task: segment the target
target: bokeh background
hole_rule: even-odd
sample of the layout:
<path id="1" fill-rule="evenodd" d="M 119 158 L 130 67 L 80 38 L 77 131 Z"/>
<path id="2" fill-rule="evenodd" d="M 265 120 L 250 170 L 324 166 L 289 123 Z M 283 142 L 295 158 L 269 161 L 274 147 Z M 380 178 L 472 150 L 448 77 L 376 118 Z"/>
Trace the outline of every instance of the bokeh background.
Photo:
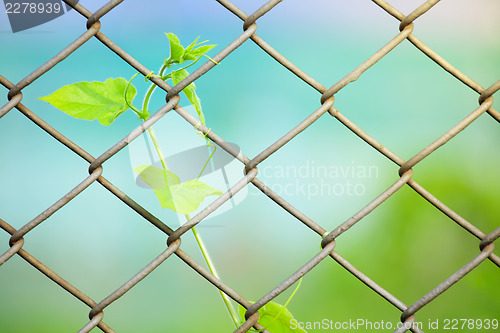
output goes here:
<path id="1" fill-rule="evenodd" d="M 478 107 L 478 95 L 436 65 L 406 40 L 356 81 L 337 93 L 335 104 L 339 111 L 402 158 L 408 159 Z M 338 239 L 336 251 L 406 304 L 412 304 L 477 255 L 479 242 L 406 186 Z M 101 301 L 164 250 L 166 237 L 96 183 L 27 235 L 24 249 L 95 300 Z M 398 168 L 327 114 L 261 165 L 260 179 L 278 191 L 288 184 L 304 185 L 307 191 L 281 191 L 283 197 L 329 231 L 334 229 L 396 181 Z M 227 141 L 237 143 L 248 157 L 255 156 L 319 107 L 321 96 L 249 41 L 196 82 L 209 127 Z M 287 0 L 258 20 L 258 34 L 295 64 L 328 88 L 398 34 L 398 22 L 370 1 Z M 319 251 L 320 238 L 250 185 L 245 199 L 237 207 L 201 223 L 199 229 L 224 282 L 253 302 L 285 279 Z M 19 229 L 86 177 L 88 164 L 35 126 L 15 109 L 0 119 L 0 217 Z M 105 311 L 105 321 L 118 332 L 232 332 L 233 325 L 216 289 L 176 257 L 171 257 L 148 277 Z M 441 200 L 487 234 L 499 226 L 500 206 L 499 143 L 500 135 L 498 123 L 486 114 L 414 168 L 414 178 Z M 175 32 L 185 45 L 198 36 L 218 45 L 209 55 L 215 54 L 242 33 L 242 22 L 215 1 L 145 1 L 125 1 L 103 18 L 101 31 L 147 67 L 156 71 L 170 50 L 164 32 Z M 497 0 L 443 1 L 416 21 L 414 33 L 437 53 L 486 88 L 500 78 L 500 45 L 498 41 L 500 4 Z M 110 126 L 71 118 L 38 98 L 76 81 L 103 81 L 109 77 L 131 77 L 136 71 L 94 38 L 23 91 L 23 103 L 59 131 L 97 157 L 140 123 L 130 110 Z M 0 268 L 0 332 L 75 332 L 87 322 L 89 308 L 16 256 Z M 306 276 L 289 309 L 298 321 L 362 319 L 397 323 L 401 312 L 370 290 L 328 257 Z M 85 19 L 74 11 L 41 26 L 13 35 L 4 12 L 0 13 L 0 74 L 16 83 L 85 32 Z M 500 271 L 488 260 L 418 313 L 417 321 L 456 318 L 500 318 Z M 175 213 L 161 208 L 151 192 L 136 185 L 127 148 L 104 164 L 104 176 L 174 229 L 180 224 Z M 173 154 L 204 143 L 175 113 L 167 114 L 157 125 L 166 154 Z M 309 190 L 321 183 L 346 185 L 349 181 L 364 191 L 354 195 L 326 195 Z M 314 167 L 376 169 L 370 176 L 351 175 L 314 177 Z M 203 259 L 190 232 L 183 237 L 182 249 L 202 263 Z M 423 1 L 394 0 L 390 3 L 407 15 Z M 232 1 L 249 14 L 262 5 L 263 1 Z M 310 170 L 306 176 L 278 173 L 289 166 Z M 0 253 L 8 249 L 9 234 L 0 231 Z M 106 1 L 80 1 L 93 12 Z M 157 91 L 151 109 L 163 106 L 163 94 Z M 136 77 L 139 97 L 149 86 Z M 287 291 L 275 301 L 285 302 L 291 291 Z M 7 102 L 7 90 L 3 89 L 0 105 Z"/>

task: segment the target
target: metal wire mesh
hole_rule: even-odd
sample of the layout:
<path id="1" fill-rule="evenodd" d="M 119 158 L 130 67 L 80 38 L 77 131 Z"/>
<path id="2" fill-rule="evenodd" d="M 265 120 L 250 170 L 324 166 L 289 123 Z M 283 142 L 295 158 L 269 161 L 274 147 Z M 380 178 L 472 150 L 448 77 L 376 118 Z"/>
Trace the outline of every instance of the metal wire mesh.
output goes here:
<path id="1" fill-rule="evenodd" d="M 198 68 L 185 79 L 173 87 L 155 76 L 150 79 L 166 92 L 166 104 L 143 124 L 96 158 L 61 134 L 21 103 L 23 96 L 22 91 L 68 56 L 94 37 L 146 77 L 151 71 L 123 50 L 102 33 L 100 19 L 124 0 L 113 0 L 94 13 L 74 1 L 64 1 L 87 19 L 87 30 L 73 42 L 44 64 L 15 85 L 6 78 L 0 75 L 0 83 L 9 90 L 8 95 L 9 102 L 0 108 L 0 118 L 15 108 L 48 134 L 89 163 L 89 176 L 64 196 L 36 217 L 17 230 L 8 223 L 0 219 L 0 227 L 11 235 L 8 250 L 0 256 L 0 266 L 17 254 L 54 282 L 91 308 L 89 315 L 90 321 L 78 332 L 88 332 L 97 327 L 106 333 L 115 331 L 103 321 L 104 310 L 174 254 L 217 288 L 247 309 L 245 316 L 247 321 L 234 332 L 245 332 L 251 328 L 260 329 L 258 310 L 279 295 L 305 275 L 326 258 L 330 257 L 385 300 L 401 311 L 401 322 L 410 324 L 414 322 L 420 310 L 487 259 L 500 268 L 500 257 L 493 253 L 495 247 L 494 242 L 500 235 L 500 227 L 487 235 L 447 206 L 413 179 L 413 167 L 419 163 L 485 113 L 500 123 L 500 113 L 492 107 L 494 93 L 500 89 L 500 81 L 485 89 L 438 55 L 413 34 L 414 21 L 433 7 L 440 0 L 429 0 L 406 16 L 383 0 L 372 0 L 380 7 L 399 22 L 399 33 L 379 50 L 341 80 L 327 88 L 285 58 L 256 34 L 258 19 L 273 9 L 282 0 L 271 0 L 249 15 L 227 0 L 217 0 L 220 4 L 243 21 L 243 33 L 216 55 Z M 479 95 L 479 107 L 436 140 L 406 161 L 391 151 L 365 132 L 334 107 L 335 94 L 362 75 L 367 70 L 405 40 L 409 41 L 439 66 Z M 479 253 L 460 269 L 413 304 L 407 305 L 356 268 L 335 250 L 335 240 L 404 186 L 408 185 L 437 209 L 478 239 Z M 94 301 L 22 248 L 29 233 L 53 214 L 89 187 L 94 181 L 99 183 L 142 217 L 168 236 L 167 248 L 133 277 L 103 300 Z M 111 158 L 171 110 L 175 112 L 242 163 L 246 174 L 233 187 L 175 231 L 153 215 L 102 176 L 103 169 L 102 164 Z M 323 238 L 320 251 L 294 273 L 268 293 L 252 304 L 229 286 L 213 275 L 181 249 L 181 237 L 248 184 L 253 185 L 283 209 Z M 270 189 L 258 177 L 258 165 L 327 113 L 335 118 L 381 154 L 399 166 L 399 179 L 363 208 L 333 230 L 329 232 Z M 279 63 L 321 94 L 319 107 L 290 131 L 255 157 L 249 158 L 217 135 L 217 128 L 208 129 L 179 105 L 179 92 L 206 73 L 244 43 L 251 40 Z M 419 327 L 411 327 L 412 332 L 423 332 Z M 403 326 L 395 332 L 407 332 Z"/>

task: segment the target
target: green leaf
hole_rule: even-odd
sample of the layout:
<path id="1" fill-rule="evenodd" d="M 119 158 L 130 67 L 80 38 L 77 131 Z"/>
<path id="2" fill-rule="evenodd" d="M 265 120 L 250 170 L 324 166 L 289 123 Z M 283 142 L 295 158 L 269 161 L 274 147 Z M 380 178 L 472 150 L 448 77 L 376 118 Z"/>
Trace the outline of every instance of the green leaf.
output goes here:
<path id="1" fill-rule="evenodd" d="M 183 91 L 188 99 L 195 109 L 197 113 L 202 124 L 205 125 L 205 120 L 203 112 L 202 113 L 201 103 L 195 92 L 196 87 L 194 82 L 183 89 Z M 174 85 L 178 84 L 181 81 L 190 74 L 184 69 L 178 70 L 172 71 L 171 75 Z"/>
<path id="2" fill-rule="evenodd" d="M 270 333 L 308 333 L 303 329 L 299 328 L 296 324 L 292 315 L 288 309 L 277 303 L 270 302 L 265 305 L 259 309 L 259 318 L 258 322 L 267 329 Z M 245 318 L 246 309 L 239 305 L 239 313 L 241 318 Z M 248 331 L 251 332 L 252 330 Z"/>
<path id="3" fill-rule="evenodd" d="M 186 61 L 190 60 L 195 61 L 200 57 L 216 46 L 217 45 L 205 45 L 194 49 L 189 52 L 187 52 L 187 48 L 185 53 L 183 56 L 184 61 Z"/>
<path id="4" fill-rule="evenodd" d="M 191 180 L 186 182 L 181 185 L 180 178 L 174 173 L 164 169 L 146 165 L 142 165 L 133 169 L 133 170 L 140 175 L 141 179 L 153 189 L 162 207 L 171 209 L 181 214 L 188 214 L 196 210 L 206 197 L 212 195 L 221 195 L 222 192 L 198 180 Z"/>
<path id="5" fill-rule="evenodd" d="M 189 54 L 195 46 L 205 43 L 207 41 L 201 42 L 197 44 L 197 42 L 199 38 L 199 35 L 192 43 L 185 48 L 185 52 L 183 53 L 188 54 Z"/>
<path id="6" fill-rule="evenodd" d="M 181 64 L 186 61 L 196 61 L 207 52 L 217 45 L 208 45 L 198 46 L 208 42 L 205 41 L 198 43 L 197 42 L 199 38 L 198 36 L 188 47 L 184 48 L 181 44 L 179 38 L 175 34 L 171 33 L 166 33 L 167 38 L 169 39 L 170 45 L 170 57 L 164 60 L 165 64 L 169 67 L 176 63 Z"/>
<path id="7" fill-rule="evenodd" d="M 183 57 L 182 57 L 184 61 L 196 61 L 200 57 L 210 50 L 216 46 L 217 45 L 206 45 L 200 46 L 195 48 L 195 46 L 201 45 L 207 42 L 208 41 L 202 41 L 204 42 L 197 43 L 199 37 L 198 37 L 185 49 Z"/>
<path id="8" fill-rule="evenodd" d="M 59 89 L 50 95 L 38 98 L 51 104 L 62 111 L 75 118 L 90 120 L 98 119 L 101 124 L 108 126 L 121 114 L 128 109 L 124 96 L 128 81 L 123 78 L 114 79 L 110 78 L 103 82 L 80 82 L 65 86 Z M 134 86 L 130 84 L 127 94 L 127 100 L 131 103 L 137 92 Z"/>
<path id="9" fill-rule="evenodd" d="M 170 47 L 170 58 L 169 58 L 172 63 L 179 63 L 179 64 L 183 62 L 182 58 L 185 52 L 184 48 L 180 43 L 180 41 L 176 35 L 172 33 L 165 33 L 168 39 L 169 39 Z"/>
<path id="10" fill-rule="evenodd" d="M 181 182 L 179 177 L 174 173 L 168 170 L 163 169 L 154 167 L 149 165 L 142 165 L 132 169 L 141 176 L 141 179 L 149 185 L 153 190 L 160 189 L 164 189 L 168 187 L 180 185 Z"/>

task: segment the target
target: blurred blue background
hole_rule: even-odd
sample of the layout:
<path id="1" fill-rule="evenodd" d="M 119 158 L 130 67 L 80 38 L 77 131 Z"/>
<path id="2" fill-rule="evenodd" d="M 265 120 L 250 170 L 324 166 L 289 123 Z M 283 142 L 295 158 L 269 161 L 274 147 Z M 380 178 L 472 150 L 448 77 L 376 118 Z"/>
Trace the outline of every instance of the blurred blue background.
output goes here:
<path id="1" fill-rule="evenodd" d="M 335 108 L 403 159 L 409 159 L 478 107 L 478 94 L 450 76 L 406 40 L 358 79 L 336 94 Z M 24 249 L 99 303 L 165 249 L 166 237 L 96 182 L 25 237 Z M 477 255 L 479 241 L 425 201 L 406 186 L 338 239 L 336 251 L 407 305 L 412 304 Z M 398 167 L 361 140 L 327 114 L 259 166 L 262 181 L 327 230 L 333 230 L 396 181 Z M 249 40 L 196 82 L 209 128 L 227 141 L 237 143 L 245 155 L 252 158 L 321 106 L 319 93 L 294 76 Z M 257 34 L 305 72 L 329 88 L 398 34 L 398 22 L 372 2 L 288 0 L 280 4 L 259 20 Z M 244 200 L 237 207 L 201 223 L 199 229 L 223 280 L 246 299 L 257 300 L 293 273 L 319 251 L 322 239 L 250 185 Z M 19 229 L 87 177 L 88 165 L 14 109 L 0 120 L 0 218 Z M 105 310 L 105 322 L 118 332 L 229 332 L 234 328 L 216 289 L 176 257 L 170 258 L 135 288 Z M 497 122 L 486 113 L 465 130 L 415 167 L 414 179 L 486 234 L 499 227 L 499 128 Z M 101 19 L 103 33 L 148 68 L 157 71 L 170 49 L 164 32 L 175 32 L 185 46 L 197 37 L 219 45 L 208 54 L 213 56 L 241 34 L 243 22 L 216 2 L 195 0 L 176 2 L 151 1 L 125 1 Z M 415 22 L 414 34 L 461 71 L 486 88 L 500 78 L 499 2 L 494 0 L 462 1 L 442 1 Z M 57 66 L 23 90 L 23 104 L 84 149 L 97 157 L 140 124 L 130 110 L 109 126 L 71 118 L 38 98 L 77 81 L 104 81 L 107 77 L 133 77 L 135 70 L 93 38 Z M 0 332 L 77 332 L 87 321 L 88 308 L 17 256 L 0 268 Z M 328 257 L 306 276 L 289 309 L 299 321 L 366 319 L 397 323 L 401 312 L 370 290 Z M 75 11 L 26 32 L 11 33 L 6 14 L 0 12 L 0 74 L 16 84 L 83 33 L 86 20 Z M 500 318 L 499 269 L 488 260 L 418 313 L 417 321 L 451 318 Z M 127 148 L 105 163 L 103 176 L 174 229 L 180 223 L 174 211 L 163 210 L 150 191 L 137 187 Z M 177 114 L 169 113 L 155 127 L 167 156 L 204 143 Z M 183 237 L 182 248 L 202 264 L 203 259 L 190 232 Z M 420 5 L 422 1 L 389 1 L 406 15 Z M 232 1 L 250 15 L 263 1 Z M 135 78 L 138 105 L 148 86 L 141 78 Z M 158 110 L 164 103 L 164 94 L 158 90 L 152 101 L 151 110 Z M 357 194 L 321 192 L 325 189 L 347 189 L 349 183 L 358 188 Z M 106 1 L 80 1 L 90 11 L 98 10 Z M 9 235 L 0 231 L 0 253 L 7 251 Z M 366 176 L 347 170 L 373 170 Z M 285 303 L 290 291 L 277 298 L 277 302 Z M 8 102 L 6 88 L 0 104 Z M 293 174 L 293 170 L 307 170 L 305 174 Z"/>

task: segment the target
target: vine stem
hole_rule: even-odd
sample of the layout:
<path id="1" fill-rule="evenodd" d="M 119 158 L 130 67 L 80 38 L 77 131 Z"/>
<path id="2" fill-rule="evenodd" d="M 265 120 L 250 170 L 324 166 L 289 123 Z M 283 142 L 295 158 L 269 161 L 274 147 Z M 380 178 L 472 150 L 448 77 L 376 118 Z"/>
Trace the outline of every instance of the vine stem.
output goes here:
<path id="1" fill-rule="evenodd" d="M 143 107 L 142 111 L 138 110 L 133 104 L 129 103 L 127 99 L 127 92 L 131 82 L 138 73 L 132 77 L 127 86 L 125 92 L 125 100 L 128 105 L 144 122 L 150 114 L 147 109 L 149 105 L 149 100 L 157 85 L 153 83 L 148 89 L 143 102 Z M 217 272 L 206 247 L 202 239 L 200 234 L 194 225 L 191 229 L 208 267 L 210 271 L 216 278 L 220 280 L 220 278 Z M 219 289 L 219 292 L 230 315 L 236 327 L 240 326 L 241 320 L 238 314 L 234 308 L 228 296 Z M 148 127 L 148 133 L 154 145 L 156 151 L 159 157 L 164 170 L 169 170 L 165 157 L 152 127 Z M 159 76 L 163 79 L 164 72 L 169 66 L 167 60 L 160 69 Z M 215 145 L 214 149 L 199 175 L 197 179 L 200 177 L 212 156 L 215 152 Z M 186 220 L 190 220 L 189 214 L 185 214 Z M 207 138 L 207 145 L 212 147 Z"/>
<path id="2" fill-rule="evenodd" d="M 209 254 L 201 237 L 201 236 L 196 227 L 192 227 L 192 231 L 205 260 L 210 271 L 216 278 L 220 280 L 219 276 Z M 236 327 L 238 327 L 241 321 L 238 314 L 234 308 L 228 296 L 222 291 L 218 289 L 221 296 Z M 188 221 L 190 218 L 189 214 L 184 215 Z"/>
<path id="3" fill-rule="evenodd" d="M 153 142 L 155 148 L 160 159 L 162 165 L 164 169 L 168 171 L 168 166 L 166 162 L 166 160 L 162 152 L 161 148 L 157 139 L 154 131 L 151 126 L 148 129 L 148 133 L 150 136 Z"/>
<path id="4" fill-rule="evenodd" d="M 149 102 L 151 96 L 157 86 L 157 85 L 153 83 L 148 89 L 143 102 L 143 112 L 147 114 L 148 114 L 148 110 Z M 161 77 L 168 66 L 165 62 L 161 67 L 159 71 L 159 76 Z"/>
<path id="5" fill-rule="evenodd" d="M 216 278 L 220 280 L 220 278 L 216 270 L 212 260 L 204 243 L 196 227 L 194 225 L 191 229 L 207 265 L 210 271 Z M 238 314 L 234 308 L 228 296 L 223 292 L 219 288 L 219 292 L 230 315 L 236 327 L 239 326 L 241 321 Z M 165 170 L 169 170 L 164 156 L 153 129 L 148 127 L 148 132 L 152 140 L 163 167 Z M 185 216 L 187 220 L 190 220 L 190 215 L 186 214 Z"/>

